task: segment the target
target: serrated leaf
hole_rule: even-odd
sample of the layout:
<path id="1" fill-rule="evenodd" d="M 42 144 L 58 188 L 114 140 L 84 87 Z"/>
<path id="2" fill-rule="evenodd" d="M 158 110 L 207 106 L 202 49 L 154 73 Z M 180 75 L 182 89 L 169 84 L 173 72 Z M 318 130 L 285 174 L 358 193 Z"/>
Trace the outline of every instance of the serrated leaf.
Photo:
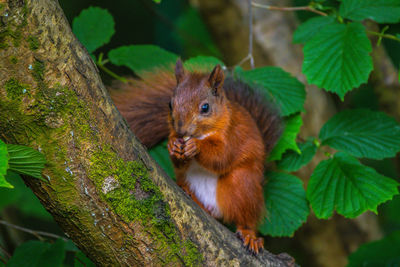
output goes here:
<path id="1" fill-rule="evenodd" d="M 344 0 L 340 6 L 339 14 L 343 17 L 349 19 L 356 21 L 361 21 L 365 19 L 370 19 L 375 21 L 379 23 L 395 23 L 400 22 L 400 0 Z"/>
<path id="2" fill-rule="evenodd" d="M 287 116 L 303 110 L 305 95 L 304 85 L 288 73 L 277 67 L 264 67 L 246 71 L 243 71 L 239 68 L 235 69 L 236 74 L 244 81 L 249 84 L 253 84 L 263 89 L 274 102 L 278 105 L 283 116 Z"/>
<path id="3" fill-rule="evenodd" d="M 319 136 L 323 145 L 328 145 L 338 150 L 342 150 L 357 157 L 362 157 L 376 159 L 381 159 L 395 156 L 400 150 L 400 125 L 392 118 L 381 112 L 377 112 L 364 109 L 357 109 L 355 110 L 346 110 L 339 113 L 332 117 L 322 128 Z"/>
<path id="4" fill-rule="evenodd" d="M 7 264 L 7 267 L 18 267 L 22 266 L 27 267 L 54 267 L 61 266 L 63 261 L 65 257 L 65 249 L 64 251 L 65 242 L 59 239 L 55 243 L 51 244 L 46 242 L 36 241 L 28 241 L 17 247 L 13 255 Z"/>
<path id="5" fill-rule="evenodd" d="M 378 241 L 370 242 L 362 245 L 354 252 L 349 256 L 349 262 L 347 267 L 357 267 L 361 266 L 366 267 L 387 266 L 388 267 L 393 266 L 391 267 L 399 266 L 400 262 L 400 231 L 396 231 Z"/>
<path id="6" fill-rule="evenodd" d="M 321 16 L 319 17 L 315 17 L 308 20 L 300 25 L 294 33 L 293 38 L 293 43 L 301 43 L 303 44 L 310 40 L 324 27 L 328 25 L 332 24 L 337 20 L 332 16 Z"/>
<path id="7" fill-rule="evenodd" d="M 309 213 L 309 207 L 306 198 L 306 194 L 301 180 L 295 176 L 288 174 L 276 172 L 268 172 L 266 175 L 267 183 L 264 188 L 264 194 L 267 213 L 263 223 L 259 227 L 260 232 L 265 235 L 278 236 L 292 236 L 295 231 L 305 222 Z"/>
<path id="8" fill-rule="evenodd" d="M 192 71 L 198 71 L 211 72 L 216 65 L 219 64 L 223 67 L 224 63 L 220 60 L 217 58 L 209 56 L 199 56 L 188 59 L 184 62 L 184 66 L 187 70 Z"/>
<path id="9" fill-rule="evenodd" d="M 322 28 L 310 41 L 306 42 L 304 49 L 304 60 L 302 70 L 310 84 L 314 84 L 328 91 L 336 93 L 343 100 L 346 93 L 362 84 L 367 82 L 369 75 L 373 68 L 372 60 L 369 54 L 372 50 L 371 44 L 366 34 L 364 26 L 360 23 L 342 24 L 336 22 Z"/>
<path id="10" fill-rule="evenodd" d="M 46 162 L 44 155 L 38 151 L 29 147 L 20 145 L 7 144 L 7 146 L 9 157 L 9 170 L 10 170 L 23 175 L 27 175 L 31 176 L 35 178 L 42 179 L 42 171 Z"/>
<path id="11" fill-rule="evenodd" d="M 300 114 L 296 114 L 291 116 L 284 119 L 284 130 L 280 138 L 268 157 L 268 161 L 280 160 L 284 152 L 288 150 L 293 150 L 297 153 L 302 153 L 298 147 L 296 142 L 296 138 L 299 132 L 303 122 Z"/>
<path id="12" fill-rule="evenodd" d="M 7 182 L 7 181 L 5 177 L 7 170 L 9 166 L 8 165 L 9 158 L 6 144 L 1 140 L 0 141 L 0 187 L 13 188 L 13 187 L 14 186 Z"/>
<path id="13" fill-rule="evenodd" d="M 168 175 L 170 177 L 175 180 L 175 175 L 173 165 L 170 159 L 169 153 L 167 147 L 167 141 L 163 141 L 154 147 L 149 150 L 150 155 L 155 159 L 157 163 L 161 166 Z"/>
<path id="14" fill-rule="evenodd" d="M 83 10 L 78 17 L 75 17 L 73 21 L 72 28 L 74 33 L 81 43 L 85 46 L 89 53 L 93 52 L 98 48 L 109 42 L 111 38 L 115 31 L 114 28 L 114 20 L 111 14 L 105 9 L 97 7 L 90 7 Z"/>
<path id="15" fill-rule="evenodd" d="M 314 139 L 313 138 L 309 140 L 308 140 L 304 143 L 297 143 L 298 146 L 301 152 L 300 154 L 292 150 L 287 151 L 283 156 L 281 160 L 277 162 L 277 167 L 284 170 L 291 171 L 296 171 L 310 162 L 314 156 L 317 150 L 317 148 L 314 143 Z"/>
<path id="16" fill-rule="evenodd" d="M 156 67 L 161 68 L 173 69 L 173 65 L 174 66 L 178 58 L 178 56 L 161 48 L 157 46 L 151 45 L 132 45 L 128 46 L 124 46 L 111 50 L 108 54 L 110 61 L 114 64 L 120 66 L 125 66 L 129 68 L 133 71 L 140 76 L 142 73 L 150 71 Z"/>
<path id="17" fill-rule="evenodd" d="M 394 180 L 379 174 L 373 169 L 359 163 L 358 160 L 343 152 L 335 153 L 333 158 L 320 162 L 314 171 L 309 181 L 307 191 L 307 197 L 317 217 L 326 219 L 333 215 L 334 208 L 340 214 L 348 218 L 353 218 L 368 210 L 370 210 L 376 213 L 378 205 L 390 199 L 398 193 L 398 188 L 399 184 Z"/>

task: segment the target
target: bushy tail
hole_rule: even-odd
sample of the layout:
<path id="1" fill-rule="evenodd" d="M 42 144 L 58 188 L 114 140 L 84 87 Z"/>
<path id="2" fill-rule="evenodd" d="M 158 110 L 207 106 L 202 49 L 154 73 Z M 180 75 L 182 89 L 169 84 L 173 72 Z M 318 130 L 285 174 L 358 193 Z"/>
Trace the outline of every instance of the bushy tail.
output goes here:
<path id="1" fill-rule="evenodd" d="M 272 103 L 267 100 L 260 90 L 251 87 L 247 84 L 239 80 L 229 77 L 225 79 L 224 87 L 228 100 L 237 102 L 248 111 L 255 121 L 262 135 L 265 145 L 267 154 L 269 153 L 279 138 L 282 131 L 281 118 L 277 109 Z"/>
<path id="2" fill-rule="evenodd" d="M 169 71 L 159 70 L 159 71 L 142 75 L 142 79 L 131 78 L 128 83 L 123 83 L 116 80 L 108 89 L 115 104 L 122 115 L 127 121 L 131 129 L 143 144 L 149 148 L 153 146 L 168 136 L 169 132 L 168 119 L 169 107 L 169 103 L 172 96 L 173 90 L 176 85 L 176 80 L 173 72 Z"/>
<path id="3" fill-rule="evenodd" d="M 129 83 L 115 82 L 109 87 L 112 99 L 122 115 L 127 121 L 132 130 L 142 143 L 149 148 L 153 146 L 168 136 L 169 132 L 168 120 L 169 104 L 176 83 L 175 74 L 171 71 L 160 70 L 155 72 L 142 75 L 142 79 L 129 79 Z M 224 87 L 228 100 L 236 102 L 248 110 L 258 126 L 265 142 L 266 150 L 269 153 L 281 134 L 281 122 L 280 117 L 276 109 L 268 102 L 263 94 L 259 91 L 250 87 L 243 82 L 229 78 L 225 78 Z"/>

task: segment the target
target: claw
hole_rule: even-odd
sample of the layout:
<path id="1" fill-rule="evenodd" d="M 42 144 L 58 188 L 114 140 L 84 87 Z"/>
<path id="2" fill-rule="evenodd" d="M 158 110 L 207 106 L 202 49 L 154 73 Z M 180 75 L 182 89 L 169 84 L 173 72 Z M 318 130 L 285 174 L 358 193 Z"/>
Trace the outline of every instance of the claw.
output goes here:
<path id="1" fill-rule="evenodd" d="M 257 255 L 263 248 L 263 239 L 261 238 L 257 238 L 254 230 L 243 229 L 239 229 L 236 233 L 236 234 L 240 240 L 241 239 L 243 243 L 243 245 L 248 251 L 254 255 Z"/>

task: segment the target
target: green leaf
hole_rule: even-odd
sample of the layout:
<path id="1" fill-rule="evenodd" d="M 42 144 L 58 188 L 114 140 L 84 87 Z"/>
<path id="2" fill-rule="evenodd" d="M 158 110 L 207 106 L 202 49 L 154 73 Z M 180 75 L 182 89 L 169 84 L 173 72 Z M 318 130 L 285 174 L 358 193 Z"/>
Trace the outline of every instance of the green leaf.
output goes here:
<path id="1" fill-rule="evenodd" d="M 224 66 L 225 66 L 223 62 L 217 58 L 208 56 L 198 56 L 189 59 L 184 62 L 184 66 L 187 70 L 192 71 L 200 71 L 211 72 L 216 65 L 219 64 L 223 67 Z"/>
<path id="2" fill-rule="evenodd" d="M 27 175 L 31 176 L 35 178 L 42 179 L 42 171 L 46 162 L 44 155 L 38 151 L 29 147 L 20 145 L 16 145 L 8 144 L 7 147 L 9 155 L 9 169 L 23 175 Z"/>
<path id="3" fill-rule="evenodd" d="M 332 24 L 337 20 L 332 16 L 318 16 L 320 17 L 315 17 L 308 20 L 304 23 L 301 24 L 294 33 L 293 38 L 293 43 L 301 43 L 303 44 L 307 42 L 313 38 L 322 28 L 328 25 Z"/>
<path id="4" fill-rule="evenodd" d="M 291 171 L 296 171 L 310 162 L 314 156 L 317 150 L 317 148 L 314 143 L 314 139 L 312 138 L 303 143 L 297 143 L 298 146 L 301 152 L 301 154 L 298 153 L 292 150 L 287 151 L 283 156 L 281 160 L 277 162 L 277 167 L 284 170 Z"/>
<path id="5" fill-rule="evenodd" d="M 317 217 L 326 219 L 332 216 L 334 208 L 340 214 L 348 218 L 352 218 L 356 217 L 367 210 L 370 210 L 376 213 L 378 205 L 390 199 L 398 193 L 398 183 L 392 179 L 386 177 L 377 173 L 374 169 L 360 164 L 357 159 L 343 152 L 338 152 L 333 158 L 320 162 L 314 171 L 309 181 L 307 191 L 307 197 Z"/>
<path id="6" fill-rule="evenodd" d="M 170 177 L 175 180 L 175 175 L 173 165 L 170 159 L 169 153 L 167 147 L 167 141 L 163 141 L 154 147 L 149 150 L 150 154 L 168 175 Z"/>
<path id="7" fill-rule="evenodd" d="M 387 266 L 388 267 L 393 266 L 391 267 L 399 266 L 400 262 L 400 231 L 396 231 L 389 235 L 378 241 L 370 242 L 362 245 L 354 252 L 349 256 L 349 262 L 347 267 L 357 267 L 361 266 L 366 267 Z"/>
<path id="8" fill-rule="evenodd" d="M 372 50 L 371 44 L 366 34 L 364 26 L 359 23 L 344 24 L 334 23 L 324 27 L 309 41 L 304 45 L 304 53 L 303 72 L 306 76 L 309 83 L 314 84 L 326 90 L 338 94 L 342 100 L 347 92 L 360 85 L 367 82 L 369 75 L 373 68 L 372 60 L 369 54 Z"/>
<path id="9" fill-rule="evenodd" d="M 284 152 L 288 150 L 293 150 L 298 153 L 302 153 L 298 147 L 296 142 L 296 138 L 300 130 L 302 123 L 302 119 L 300 114 L 296 114 L 291 116 L 284 119 L 284 130 L 280 138 L 277 143 L 274 147 L 269 156 L 268 161 L 280 160 Z"/>
<path id="10" fill-rule="evenodd" d="M 124 46 L 111 50 L 108 54 L 110 61 L 114 64 L 120 66 L 126 66 L 139 75 L 139 76 L 145 72 L 148 72 L 155 68 L 166 68 L 172 70 L 178 58 L 178 56 L 161 48 L 157 46 L 151 45 L 132 45 L 128 46 Z"/>
<path id="11" fill-rule="evenodd" d="M 8 170 L 6 177 L 8 181 L 12 181 L 15 189 L 4 188 L 0 188 L 0 211 L 4 208 L 11 205 L 16 209 L 26 216 L 31 217 L 40 218 L 41 220 L 45 220 L 52 221 L 53 219 L 51 215 L 47 212 L 40 202 L 36 196 L 24 183 L 22 179 L 18 174 Z"/>
<path id="12" fill-rule="evenodd" d="M 0 212 L 6 207 L 12 204 L 16 203 L 21 196 L 22 192 L 23 191 L 19 190 L 21 185 L 25 186 L 22 181 L 18 174 L 15 173 L 11 171 L 8 171 L 5 177 L 7 181 L 12 181 L 13 185 L 13 190 L 9 187 L 0 187 Z"/>
<path id="13" fill-rule="evenodd" d="M 6 144 L 1 140 L 0 141 L 0 187 L 13 188 L 13 185 L 9 184 L 5 178 L 6 172 L 7 174 L 8 164 L 9 158 Z"/>
<path id="14" fill-rule="evenodd" d="M 388 157 L 394 157 L 400 150 L 400 125 L 392 118 L 381 112 L 377 112 L 364 109 L 358 109 L 354 110 L 346 110 L 339 113 L 332 117 L 322 128 L 319 136 L 323 145 L 328 145 L 338 150 L 342 150 L 357 157 L 362 157 L 376 159 L 382 159 Z"/>
<path id="15" fill-rule="evenodd" d="M 400 0 L 344 0 L 340 7 L 339 13 L 342 17 L 353 20 L 357 21 L 361 21 L 365 19 L 370 19 L 375 21 L 379 23 L 395 23 L 400 22 Z"/>
<path id="16" fill-rule="evenodd" d="M 84 254 L 80 251 L 75 255 L 74 262 L 74 267 L 94 267 L 97 265 L 94 265 L 92 261 L 88 258 L 87 258 L 85 254 Z"/>
<path id="17" fill-rule="evenodd" d="M 65 242 L 62 240 L 57 240 L 54 244 L 38 241 L 28 241 L 19 246 L 15 251 L 13 255 L 7 264 L 7 267 L 18 267 L 22 266 L 27 267 L 54 267 L 61 266 L 63 261 L 65 257 L 65 249 L 64 251 Z"/>
<path id="18" fill-rule="evenodd" d="M 109 42 L 111 38 L 115 31 L 114 28 L 114 20 L 111 14 L 105 9 L 97 7 L 90 7 L 83 10 L 78 17 L 75 17 L 73 21 L 72 28 L 74 33 L 81 43 L 85 46 L 89 53 L 93 52 L 98 48 Z"/>
<path id="19" fill-rule="evenodd" d="M 295 176 L 288 174 L 276 172 L 268 172 L 266 175 L 267 179 L 267 183 L 264 188 L 264 193 L 266 209 L 267 211 L 265 221 L 259 228 L 260 232 L 265 235 L 278 236 L 292 236 L 295 231 L 305 222 L 309 213 L 309 207 L 306 198 L 306 194 L 301 180 Z"/>
<path id="20" fill-rule="evenodd" d="M 252 70 L 244 71 L 240 68 L 235 69 L 236 74 L 244 81 L 249 84 L 253 84 L 266 91 L 270 99 L 276 102 L 280 109 L 282 115 L 287 116 L 303 110 L 303 107 L 305 99 L 305 94 L 304 85 L 288 73 L 277 67 L 263 67 L 261 68 L 257 68 Z"/>

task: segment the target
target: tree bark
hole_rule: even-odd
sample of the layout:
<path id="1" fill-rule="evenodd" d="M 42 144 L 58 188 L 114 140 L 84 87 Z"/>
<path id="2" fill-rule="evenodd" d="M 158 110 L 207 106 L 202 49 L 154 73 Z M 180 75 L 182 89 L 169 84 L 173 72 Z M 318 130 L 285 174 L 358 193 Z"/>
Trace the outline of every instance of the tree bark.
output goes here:
<path id="1" fill-rule="evenodd" d="M 98 70 L 87 52 L 74 36 L 57 1 L 53 0 L 0 0 L 0 137 L 7 142 L 31 146 L 43 152 L 48 162 L 43 173 L 47 181 L 24 177 L 25 182 L 33 191 L 65 232 L 92 261 L 101 266 L 151 266 L 166 265 L 170 266 L 191 265 L 218 266 L 288 266 L 291 258 L 275 256 L 265 251 L 256 257 L 248 253 L 235 236 L 219 223 L 205 213 L 178 188 L 174 182 L 165 175 L 134 136 L 114 106 L 98 74 Z"/>

